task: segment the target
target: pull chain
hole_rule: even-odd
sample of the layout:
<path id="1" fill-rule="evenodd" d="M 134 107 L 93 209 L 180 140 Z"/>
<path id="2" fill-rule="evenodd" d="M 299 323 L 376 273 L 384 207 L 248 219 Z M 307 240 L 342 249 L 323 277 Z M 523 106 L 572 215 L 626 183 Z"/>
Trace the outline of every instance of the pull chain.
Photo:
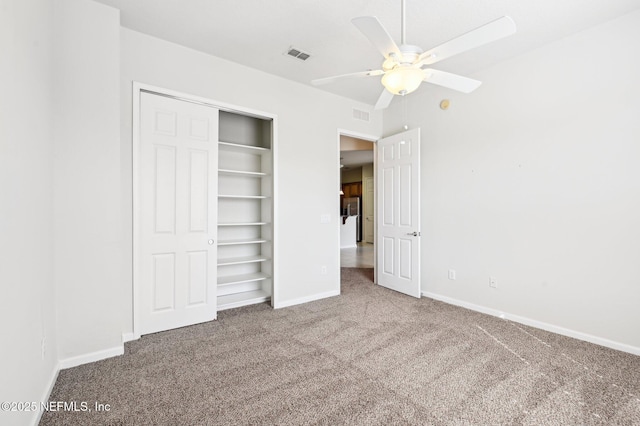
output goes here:
<path id="1" fill-rule="evenodd" d="M 402 96 L 401 102 L 402 104 L 402 118 L 403 126 L 404 130 L 408 130 L 409 126 L 408 125 L 408 121 L 407 114 L 408 116 L 407 107 L 407 101 L 406 96 Z"/>

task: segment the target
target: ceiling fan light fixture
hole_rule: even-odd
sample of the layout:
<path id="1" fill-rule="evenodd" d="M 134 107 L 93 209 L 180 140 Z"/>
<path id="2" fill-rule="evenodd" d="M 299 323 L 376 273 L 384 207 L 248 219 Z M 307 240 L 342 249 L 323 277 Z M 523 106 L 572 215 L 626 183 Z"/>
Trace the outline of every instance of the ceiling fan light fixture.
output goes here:
<path id="1" fill-rule="evenodd" d="M 395 95 L 406 95 L 416 90 L 420 85 L 424 78 L 424 73 L 422 69 L 414 67 L 405 67 L 399 66 L 387 72 L 386 72 L 382 78 L 381 82 L 386 89 Z"/>
<path id="2" fill-rule="evenodd" d="M 383 62 L 382 67 L 383 71 L 387 72 L 388 71 L 392 70 L 394 68 L 398 65 L 396 61 L 392 58 L 390 57 Z"/>

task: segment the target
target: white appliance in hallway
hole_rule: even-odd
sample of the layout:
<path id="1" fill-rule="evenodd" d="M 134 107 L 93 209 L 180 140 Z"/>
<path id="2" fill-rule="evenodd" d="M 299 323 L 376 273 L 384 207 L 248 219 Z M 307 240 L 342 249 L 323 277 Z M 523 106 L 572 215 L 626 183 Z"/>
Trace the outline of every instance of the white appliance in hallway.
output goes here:
<path id="1" fill-rule="evenodd" d="M 361 201 L 360 197 L 346 197 L 343 199 L 342 212 L 343 217 L 356 216 L 356 242 L 360 242 L 362 239 L 362 221 L 361 223 L 362 211 Z"/>

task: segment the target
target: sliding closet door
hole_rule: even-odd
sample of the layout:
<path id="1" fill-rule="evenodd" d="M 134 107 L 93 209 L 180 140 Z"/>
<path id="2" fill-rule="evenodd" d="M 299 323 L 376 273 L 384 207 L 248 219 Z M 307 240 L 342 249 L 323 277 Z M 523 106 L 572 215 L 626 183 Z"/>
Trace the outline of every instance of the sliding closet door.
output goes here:
<path id="1" fill-rule="evenodd" d="M 217 161 L 218 109 L 145 92 L 140 92 L 140 136 L 138 174 L 139 183 L 137 227 L 139 246 L 136 254 L 137 282 L 136 312 L 139 334 L 146 334 L 216 319 L 216 297 Z"/>

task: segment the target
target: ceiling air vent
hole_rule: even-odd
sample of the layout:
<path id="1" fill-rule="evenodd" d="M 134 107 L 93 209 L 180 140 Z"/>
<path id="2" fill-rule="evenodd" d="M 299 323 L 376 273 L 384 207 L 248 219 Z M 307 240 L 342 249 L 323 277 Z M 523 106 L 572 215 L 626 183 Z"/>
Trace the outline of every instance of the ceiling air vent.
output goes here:
<path id="1" fill-rule="evenodd" d="M 287 56 L 288 55 L 295 58 L 305 61 L 309 58 L 310 58 L 310 54 L 304 52 L 298 49 L 296 49 L 292 47 L 290 47 L 287 52 Z"/>
<path id="2" fill-rule="evenodd" d="M 369 112 L 353 108 L 353 118 L 355 119 L 364 121 L 369 122 Z"/>

